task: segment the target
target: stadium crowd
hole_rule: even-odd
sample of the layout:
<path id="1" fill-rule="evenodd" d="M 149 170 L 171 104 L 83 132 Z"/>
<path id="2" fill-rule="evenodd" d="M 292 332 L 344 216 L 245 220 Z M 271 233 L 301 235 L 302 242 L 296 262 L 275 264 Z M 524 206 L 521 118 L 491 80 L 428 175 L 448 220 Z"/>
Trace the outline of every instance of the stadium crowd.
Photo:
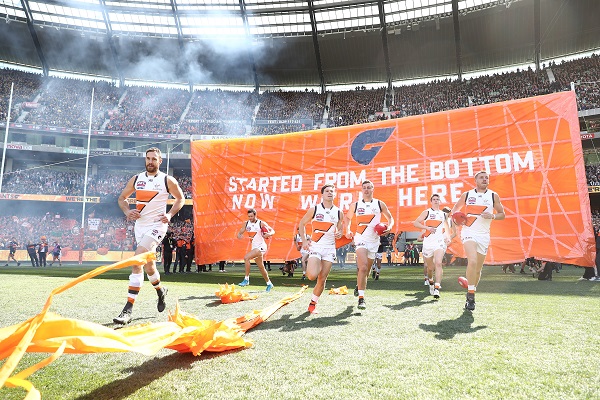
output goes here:
<path id="1" fill-rule="evenodd" d="M 64 78 L 49 78 L 39 93 L 39 99 L 36 107 L 29 110 L 28 114 L 24 115 L 22 122 L 39 125 L 54 126 L 69 128 L 87 129 L 89 125 L 89 117 L 92 91 L 94 87 L 94 102 L 92 122 L 92 129 L 100 129 L 104 122 L 106 113 L 115 107 L 118 101 L 120 90 L 110 83 L 102 81 L 91 82 Z"/>
<path id="2" fill-rule="evenodd" d="M 0 71 L 0 119 L 6 119 L 10 83 L 15 82 L 15 113 L 11 120 L 21 117 L 22 121 L 42 125 L 53 125 L 74 128 L 87 128 L 89 121 L 89 103 L 91 88 L 95 87 L 93 128 L 121 131 L 204 134 L 220 134 L 224 133 L 245 134 L 248 130 L 244 126 L 254 120 L 271 120 L 312 119 L 314 125 L 340 126 L 366 122 L 373 119 L 387 107 L 394 117 L 410 116 L 543 94 L 570 89 L 572 81 L 575 85 L 580 110 L 600 108 L 600 89 L 598 81 L 600 74 L 600 56 L 595 55 L 567 62 L 549 64 L 538 71 L 530 69 L 481 76 L 463 81 L 445 79 L 393 88 L 393 93 L 387 93 L 385 88 L 367 89 L 364 85 L 352 91 L 332 92 L 330 101 L 327 105 L 327 95 L 308 90 L 295 92 L 267 91 L 259 95 L 253 92 L 240 92 L 221 90 L 202 90 L 191 93 L 187 90 L 130 86 L 119 89 L 110 83 L 51 77 L 45 78 L 35 74 L 4 69 Z M 267 131 L 278 133 L 290 128 L 296 131 L 297 125 L 260 128 L 253 129 L 257 135 Z M 20 115 L 25 103 L 36 100 L 37 106 Z"/>
<path id="3" fill-rule="evenodd" d="M 527 70 L 483 76 L 467 80 L 438 80 L 433 82 L 394 87 L 393 93 L 387 93 L 385 88 L 368 89 L 364 86 L 352 91 L 332 92 L 328 103 L 328 95 L 309 91 L 292 92 L 270 91 L 262 94 L 221 90 L 203 90 L 190 93 L 186 90 L 143 87 L 118 88 L 107 82 L 93 82 L 52 77 L 48 79 L 36 74 L 4 69 L 0 70 L 0 121 L 6 118 L 11 83 L 15 82 L 12 120 L 37 124 L 79 128 L 87 128 L 89 121 L 89 100 L 92 86 L 95 92 L 93 129 L 104 127 L 110 130 L 197 134 L 228 134 L 246 135 L 253 120 L 269 120 L 312 119 L 313 125 L 284 123 L 268 125 L 253 124 L 251 132 L 258 135 L 273 134 L 311 129 L 325 121 L 328 126 L 349 125 L 386 117 L 382 112 L 386 106 L 394 117 L 408 116 L 526 97 L 570 89 L 571 81 L 575 84 L 579 110 L 600 108 L 600 92 L 598 82 L 600 74 L 600 56 L 593 55 L 579 60 L 550 64 L 539 71 Z M 58 195 L 83 195 L 84 171 L 80 169 L 31 165 L 5 174 L 2 192 Z M 21 244 L 50 231 L 58 222 L 50 215 L 15 219 L 2 217 L 2 243 L 7 241 L 7 232 L 15 232 Z M 101 197 L 103 202 L 112 203 L 133 173 L 104 169 L 88 179 L 87 195 Z M 114 241 L 101 229 L 85 242 L 84 246 L 94 248 L 122 249 L 134 246 L 133 241 Z M 78 226 L 77 218 L 59 218 L 60 242 L 73 243 L 72 227 Z M 590 186 L 600 186 L 600 164 L 586 165 L 586 175 Z M 177 177 L 187 198 L 191 198 L 191 177 L 185 173 Z M 123 221 L 109 218 L 105 228 L 124 229 L 130 234 L 130 226 Z M 600 223 L 600 212 L 594 210 L 594 220 Z"/>
<path id="4" fill-rule="evenodd" d="M 33 167 L 5 174 L 2 190 L 5 193 L 82 196 L 85 170 L 64 170 L 47 167 Z M 100 170 L 97 175 L 88 176 L 87 195 L 100 197 L 102 202 L 115 202 L 122 189 L 133 175 L 139 171 L 131 172 Z M 176 176 L 187 200 L 192 198 L 191 187 L 191 175 L 180 175 Z"/>
<path id="5" fill-rule="evenodd" d="M 311 119 L 319 122 L 322 118 L 327 95 L 305 90 L 307 91 L 300 92 L 266 91 L 261 96 L 261 105 L 256 116 L 256 120 L 279 120 L 302 119 Z"/>
<path id="6" fill-rule="evenodd" d="M 382 88 L 369 90 L 361 88 L 361 90 L 355 91 L 350 91 L 336 92 L 332 94 L 329 110 L 328 126 L 344 126 L 362 123 L 369 122 L 369 116 L 383 109 L 386 89 Z"/>
<path id="7" fill-rule="evenodd" d="M 106 125 L 106 130 L 140 132 L 163 133 L 175 133 L 177 128 L 174 126 L 180 122 L 180 118 L 190 99 L 190 92 L 180 89 L 167 89 L 144 87 L 129 87 L 124 98 L 119 105 L 118 112 L 110 114 L 110 122 Z"/>
<path id="8" fill-rule="evenodd" d="M 133 229 L 134 223 L 126 220 L 124 216 L 104 216 L 96 217 L 93 212 L 88 217 L 83 240 L 80 234 L 81 216 L 70 212 L 66 215 L 33 210 L 28 216 L 0 216 L 0 249 L 6 249 L 9 241 L 15 238 L 19 249 L 24 249 L 28 243 L 39 243 L 42 237 L 46 237 L 49 243 L 58 242 L 65 252 L 71 250 L 97 251 L 101 254 L 107 251 L 134 251 L 136 246 Z M 170 228 L 175 238 L 190 238 L 193 234 L 193 224 L 189 215 L 175 219 Z"/>

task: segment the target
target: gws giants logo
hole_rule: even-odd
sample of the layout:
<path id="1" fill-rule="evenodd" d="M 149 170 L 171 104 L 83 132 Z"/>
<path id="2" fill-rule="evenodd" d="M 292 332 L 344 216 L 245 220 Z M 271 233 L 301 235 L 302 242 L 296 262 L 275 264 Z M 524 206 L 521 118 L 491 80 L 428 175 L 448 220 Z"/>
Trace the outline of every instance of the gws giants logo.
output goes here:
<path id="1" fill-rule="evenodd" d="M 390 127 L 392 128 L 382 128 L 369 130 L 362 132 L 356 136 L 351 146 L 351 154 L 353 159 L 360 164 L 367 165 L 371 163 L 380 150 L 382 146 L 389 138 L 396 128 Z"/>

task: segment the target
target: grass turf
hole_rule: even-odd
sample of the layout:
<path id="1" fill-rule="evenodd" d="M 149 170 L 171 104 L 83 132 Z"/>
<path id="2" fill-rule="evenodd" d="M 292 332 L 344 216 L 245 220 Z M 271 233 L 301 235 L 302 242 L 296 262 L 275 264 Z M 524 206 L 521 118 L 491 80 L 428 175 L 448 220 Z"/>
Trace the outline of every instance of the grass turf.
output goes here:
<path id="1" fill-rule="evenodd" d="M 67 354 L 29 378 L 46 399 L 253 399 L 266 398 L 299 399 L 361 398 L 370 399 L 532 399 L 599 399 L 600 361 L 596 350 L 600 338 L 599 305 L 600 283 L 577 280 L 583 269 L 566 266 L 550 281 L 538 281 L 530 275 L 504 274 L 499 267 L 486 266 L 478 289 L 476 310 L 472 313 L 463 311 L 465 291 L 457 284 L 457 277 L 464 274 L 464 267 L 446 267 L 440 301 L 433 300 L 422 281 L 422 267 L 384 268 L 380 281 L 369 280 L 366 296 L 368 310 L 358 312 L 355 297 L 323 294 L 319 303 L 319 314 L 313 317 L 306 312 L 310 293 L 278 311 L 268 320 L 245 335 L 255 343 L 250 349 L 214 354 L 205 353 L 198 357 L 164 350 L 152 357 L 131 353 L 112 353 L 81 355 Z M 222 306 L 214 295 L 218 283 L 238 283 L 243 278 L 243 269 L 238 266 L 223 274 L 217 272 L 163 276 L 163 282 L 169 286 L 168 309 L 177 298 L 183 310 L 205 319 L 221 319 L 240 316 L 253 309 L 260 309 L 299 289 L 301 273 L 290 279 L 275 269 L 270 274 L 276 288 L 269 294 L 263 294 L 264 283 L 254 266 L 248 291 L 261 293 L 259 299 Z M 17 323 L 39 313 L 50 290 L 91 269 L 75 265 L 42 269 L 7 267 L 0 268 L 1 310 L 0 327 Z M 64 316 L 108 324 L 119 312 L 125 300 L 128 270 L 111 272 L 83 283 L 56 297 L 50 310 Z M 134 323 L 166 321 L 166 315 L 156 312 L 156 296 L 147 280 L 134 308 Z M 352 293 L 355 280 L 355 269 L 333 270 L 326 287 L 347 285 Z M 45 358 L 47 354 L 26 354 L 18 368 L 23 369 Z M 23 390 L 1 388 L 1 399 L 23 399 Z"/>

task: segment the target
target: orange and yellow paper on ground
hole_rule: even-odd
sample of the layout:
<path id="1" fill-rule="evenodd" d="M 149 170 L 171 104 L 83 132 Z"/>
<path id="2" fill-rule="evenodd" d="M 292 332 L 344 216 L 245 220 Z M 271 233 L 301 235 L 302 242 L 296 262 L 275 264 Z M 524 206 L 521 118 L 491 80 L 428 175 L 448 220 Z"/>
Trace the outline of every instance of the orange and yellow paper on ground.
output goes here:
<path id="1" fill-rule="evenodd" d="M 234 285 L 228 285 L 227 283 L 224 285 L 220 285 L 219 290 L 215 292 L 215 295 L 220 298 L 221 302 L 224 304 L 235 303 L 241 301 L 250 300 L 254 300 L 258 298 L 258 295 L 251 295 L 248 293 L 239 289 Z"/>
<path id="2" fill-rule="evenodd" d="M 201 320 L 180 310 L 178 304 L 167 322 L 140 324 L 116 330 L 91 322 L 66 318 L 48 311 L 53 297 L 84 281 L 111 270 L 144 264 L 155 257 L 154 253 L 148 252 L 112 265 L 97 268 L 52 291 L 41 313 L 22 323 L 0 329 L 0 359 L 6 359 L 0 371 L 0 387 L 21 387 L 28 392 L 26 399 L 41 399 L 41 394 L 27 379 L 31 374 L 48 365 L 64 353 L 136 352 L 150 356 L 165 348 L 197 355 L 205 351 L 218 352 L 251 346 L 251 342 L 246 340 L 242 336 L 245 332 L 264 321 L 281 307 L 299 298 L 307 288 L 304 287 L 294 295 L 284 298 L 261 311 L 254 311 L 238 318 L 232 318 L 221 321 Z M 17 374 L 12 375 L 25 352 L 43 352 L 54 353 L 51 357 Z"/>

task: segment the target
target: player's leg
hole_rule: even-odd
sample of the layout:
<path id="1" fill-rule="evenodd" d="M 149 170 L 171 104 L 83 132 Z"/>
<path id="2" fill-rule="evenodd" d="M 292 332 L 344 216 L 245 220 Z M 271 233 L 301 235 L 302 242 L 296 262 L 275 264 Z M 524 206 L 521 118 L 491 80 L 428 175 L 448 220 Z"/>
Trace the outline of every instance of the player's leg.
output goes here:
<path id="1" fill-rule="evenodd" d="M 465 308 L 469 310 L 475 310 L 475 292 L 480 279 L 482 270 L 486 255 L 482 249 L 482 245 L 474 240 L 467 240 L 463 245 L 467 259 L 467 266 L 466 275 L 468 282 L 467 302 L 466 303 Z M 485 253 L 487 252 L 487 246 L 485 246 Z"/>
<path id="2" fill-rule="evenodd" d="M 432 262 L 434 266 L 435 272 L 435 280 L 433 294 L 434 298 L 439 298 L 440 294 L 441 284 L 443 276 L 443 268 L 442 263 L 445 252 L 445 248 L 441 248 L 434 251 Z"/>
<path id="3" fill-rule="evenodd" d="M 370 270 L 373 265 L 375 259 L 376 249 L 370 249 L 367 247 L 360 247 L 356 249 L 357 261 L 357 278 L 358 309 L 366 309 L 366 303 L 364 297 L 367 284 L 367 280 L 368 276 Z"/>
<path id="4" fill-rule="evenodd" d="M 374 278 L 376 280 L 378 280 L 380 275 L 382 262 L 382 253 L 377 253 L 375 263 L 375 270 L 376 272 Z"/>
<path id="5" fill-rule="evenodd" d="M 325 260 L 319 260 L 319 273 L 317 277 L 317 281 L 313 290 L 311 301 L 309 304 L 308 311 L 312 313 L 317 313 L 316 308 L 319 299 L 325 288 L 326 281 L 329 273 L 332 267 L 332 262 Z"/>
<path id="6" fill-rule="evenodd" d="M 160 276 L 156 268 L 154 260 L 143 265 L 136 265 L 132 266 L 132 271 L 129 277 L 129 281 L 127 301 L 122 311 L 119 316 L 113 319 L 113 322 L 120 324 L 128 324 L 132 318 L 132 310 L 136 299 L 142 286 L 144 279 L 144 269 L 157 292 L 158 298 L 158 304 L 157 308 L 161 312 L 166 308 L 165 297 L 168 290 L 160 285 Z M 152 230 L 148 230 L 149 234 L 141 233 L 139 229 L 136 233 L 136 239 L 138 239 L 138 245 L 135 252 L 135 256 L 150 251 L 154 251 L 158 241 L 157 237 L 160 233 L 155 232 L 155 236 L 152 235 Z"/>
<path id="7" fill-rule="evenodd" d="M 322 267 L 321 262 L 321 258 L 319 254 L 311 254 L 308 258 L 307 262 L 306 273 L 307 278 L 312 281 L 318 278 Z"/>
<path id="8" fill-rule="evenodd" d="M 366 287 L 367 277 L 373 263 L 373 260 L 369 260 L 368 255 L 368 249 L 364 247 L 360 247 L 356 249 L 357 280 L 357 285 L 359 292 L 360 290 L 364 291 Z"/>
<path id="9" fill-rule="evenodd" d="M 303 275 L 302 280 L 306 279 L 307 267 L 308 266 L 309 252 L 307 251 L 305 251 L 302 255 L 301 259 Z"/>
<path id="10" fill-rule="evenodd" d="M 255 249 L 258 251 L 259 255 L 254 259 L 266 284 L 266 292 L 270 292 L 270 291 L 273 287 L 272 281 L 271 283 L 263 258 L 264 258 L 264 256 L 265 252 L 260 250 L 261 249 Z"/>
<path id="11" fill-rule="evenodd" d="M 316 308 L 319 298 L 324 291 L 327 278 L 331 270 L 333 264 L 336 260 L 336 250 L 334 246 L 318 249 L 311 254 L 309 258 L 309 263 L 308 270 L 309 278 L 316 278 L 317 280 L 312 295 L 308 310 L 311 313 L 317 313 Z"/>
<path id="12" fill-rule="evenodd" d="M 249 285 L 249 279 L 251 264 L 251 260 L 255 259 L 256 257 L 261 256 L 261 266 L 262 264 L 262 256 L 259 249 L 256 248 L 251 250 L 244 256 L 245 276 L 243 280 L 238 286 L 245 286 Z M 264 270 L 264 265 L 263 268 Z"/>
<path id="13" fill-rule="evenodd" d="M 132 309 L 143 284 L 144 278 L 143 270 L 144 266 L 140 265 L 134 265 L 130 274 L 128 288 L 127 301 L 120 314 L 112 320 L 113 322 L 119 324 L 128 324 L 132 319 Z M 146 248 L 139 243 L 134 254 L 137 255 L 146 251 Z"/>
<path id="14" fill-rule="evenodd" d="M 427 285 L 428 289 L 430 292 L 430 294 L 433 294 L 433 289 L 434 279 L 433 281 L 434 268 L 433 255 L 425 255 L 425 252 L 423 258 L 424 262 L 425 284 Z"/>

